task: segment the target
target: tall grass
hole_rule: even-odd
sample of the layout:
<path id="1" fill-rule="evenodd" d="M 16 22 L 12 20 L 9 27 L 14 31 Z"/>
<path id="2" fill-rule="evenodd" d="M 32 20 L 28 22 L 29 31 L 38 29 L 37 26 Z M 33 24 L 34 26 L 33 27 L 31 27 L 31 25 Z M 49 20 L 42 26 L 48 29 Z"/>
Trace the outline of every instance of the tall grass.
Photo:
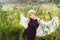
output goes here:
<path id="1" fill-rule="evenodd" d="M 57 9 L 57 10 L 54 10 L 54 9 L 50 8 L 51 5 L 48 5 L 49 8 L 44 8 L 48 6 L 41 6 L 41 5 L 22 5 L 19 8 L 15 8 L 12 11 L 7 10 L 7 11 L 3 11 L 3 10 L 1 10 L 1 8 L 0 8 L 0 40 L 22 40 L 22 34 L 25 28 L 22 25 L 20 25 L 20 14 L 23 14 L 24 16 L 27 17 L 27 13 L 30 9 L 33 9 L 36 10 L 37 13 L 37 15 L 39 18 L 42 18 L 45 21 L 48 22 L 50 20 L 50 17 L 47 11 L 50 10 L 51 16 L 53 17 L 54 15 L 57 15 L 59 17 L 59 22 L 60 22 L 60 16 L 59 16 L 60 15 L 60 11 L 59 10 L 60 8 Z M 45 39 L 45 40 L 60 40 L 60 26 L 54 32 L 49 35 L 43 37 L 36 37 L 36 40 L 42 40 Z M 55 4 L 52 5 L 52 8 Z M 58 6 L 57 4 L 56 6 Z M 56 9 L 56 8 L 55 8 Z M 59 23 L 60 24 L 60 23 Z"/>

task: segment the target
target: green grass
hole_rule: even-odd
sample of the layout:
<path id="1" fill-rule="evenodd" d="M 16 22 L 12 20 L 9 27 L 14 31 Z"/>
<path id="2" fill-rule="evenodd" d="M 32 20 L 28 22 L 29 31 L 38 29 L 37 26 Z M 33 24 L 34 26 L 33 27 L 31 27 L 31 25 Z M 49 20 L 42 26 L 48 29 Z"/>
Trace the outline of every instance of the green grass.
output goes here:
<path id="1" fill-rule="evenodd" d="M 19 9 L 15 9 L 12 11 L 2 11 L 0 7 L 0 40 L 22 40 L 22 34 L 25 28 L 21 25 L 20 24 L 20 14 L 23 14 L 26 18 L 27 16 L 27 12 L 31 9 L 32 9 L 36 10 L 37 14 L 38 17 L 43 19 L 44 21 L 48 22 L 50 19 L 49 14 L 45 11 L 48 10 L 43 8 L 43 6 L 41 10 L 41 7 L 37 7 L 36 5 L 36 7 L 32 5 L 31 7 L 31 5 L 28 7 L 25 5 L 21 7 L 24 7 Z M 56 29 L 57 30 L 49 35 L 42 37 L 36 37 L 36 40 L 40 40 L 44 39 L 49 40 L 60 40 L 60 26 Z M 51 13 L 52 18 L 55 14 L 56 15 L 59 17 L 59 25 L 60 23 L 60 11 L 56 10 L 58 11 L 54 11 L 51 7 L 51 9 L 49 9 Z M 58 8 L 60 9 L 59 6 Z M 56 6 L 58 6 L 57 4 Z M 44 9 L 44 13 L 43 11 Z M 53 6 L 53 5 L 52 4 L 52 6 Z M 44 7 L 45 7 L 45 6 L 44 5 Z M 58 13 L 57 14 L 57 12 L 58 12 Z"/>

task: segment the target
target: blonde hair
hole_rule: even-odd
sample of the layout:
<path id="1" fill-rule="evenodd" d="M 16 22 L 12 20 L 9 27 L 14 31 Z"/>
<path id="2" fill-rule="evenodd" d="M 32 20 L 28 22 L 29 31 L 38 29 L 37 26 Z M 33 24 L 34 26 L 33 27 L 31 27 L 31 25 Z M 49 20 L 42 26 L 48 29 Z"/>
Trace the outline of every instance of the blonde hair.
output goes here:
<path id="1" fill-rule="evenodd" d="M 28 19 L 28 21 L 29 23 L 31 19 L 30 18 L 30 13 L 33 12 L 36 17 L 36 11 L 31 9 L 32 10 L 29 10 L 27 15 Z"/>

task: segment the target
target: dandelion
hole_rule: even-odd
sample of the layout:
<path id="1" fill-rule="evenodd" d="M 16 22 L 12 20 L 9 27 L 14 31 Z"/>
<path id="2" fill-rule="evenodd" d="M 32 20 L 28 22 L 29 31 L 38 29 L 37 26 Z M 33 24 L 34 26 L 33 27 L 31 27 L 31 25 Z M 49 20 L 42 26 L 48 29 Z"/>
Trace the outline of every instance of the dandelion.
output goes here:
<path id="1" fill-rule="evenodd" d="M 9 16 L 8 18 L 9 20 L 13 20 L 12 16 Z"/>

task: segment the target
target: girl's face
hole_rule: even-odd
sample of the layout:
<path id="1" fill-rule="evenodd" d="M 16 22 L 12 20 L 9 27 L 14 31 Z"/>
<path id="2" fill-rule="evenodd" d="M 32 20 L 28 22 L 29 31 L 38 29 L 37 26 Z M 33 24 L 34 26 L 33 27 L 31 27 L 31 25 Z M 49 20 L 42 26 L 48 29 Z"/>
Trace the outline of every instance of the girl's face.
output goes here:
<path id="1" fill-rule="evenodd" d="M 35 13 L 31 12 L 29 15 L 31 19 L 34 19 L 35 17 Z"/>

